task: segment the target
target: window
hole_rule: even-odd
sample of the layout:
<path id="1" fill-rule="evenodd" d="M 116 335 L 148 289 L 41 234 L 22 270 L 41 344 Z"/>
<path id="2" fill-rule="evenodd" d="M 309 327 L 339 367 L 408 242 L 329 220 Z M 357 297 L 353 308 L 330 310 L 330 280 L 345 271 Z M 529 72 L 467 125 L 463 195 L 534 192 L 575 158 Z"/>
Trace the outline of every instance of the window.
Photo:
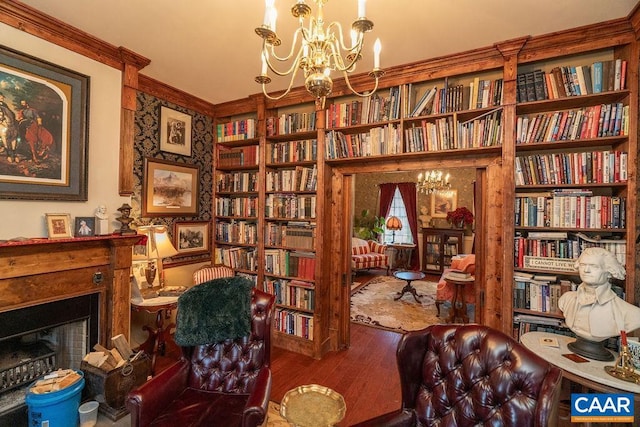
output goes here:
<path id="1" fill-rule="evenodd" d="M 402 230 L 395 230 L 395 239 L 394 236 L 394 231 L 385 229 L 384 242 L 389 243 L 393 242 L 396 243 L 407 243 L 414 244 L 407 217 L 407 214 L 404 202 L 398 188 L 396 188 L 387 219 L 390 216 L 396 216 L 402 221 Z"/>

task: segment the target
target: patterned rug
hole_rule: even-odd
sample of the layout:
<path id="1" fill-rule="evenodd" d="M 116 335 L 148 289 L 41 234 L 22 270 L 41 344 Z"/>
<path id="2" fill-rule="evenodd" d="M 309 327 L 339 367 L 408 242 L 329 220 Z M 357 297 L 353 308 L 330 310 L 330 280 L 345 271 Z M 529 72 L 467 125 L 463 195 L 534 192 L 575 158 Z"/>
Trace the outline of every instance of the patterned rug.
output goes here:
<path id="1" fill-rule="evenodd" d="M 435 304 L 435 300 L 437 283 L 426 281 L 411 281 L 420 296 L 420 303 L 416 302 L 411 293 L 405 293 L 401 299 L 397 301 L 393 300 L 406 284 L 406 282 L 393 277 L 383 276 L 373 279 L 351 295 L 351 321 L 380 328 L 402 332 L 421 329 L 429 325 L 442 322 L 441 318 L 436 316 L 437 312 Z M 445 318 L 448 311 L 445 306 L 441 306 L 441 317 Z"/>

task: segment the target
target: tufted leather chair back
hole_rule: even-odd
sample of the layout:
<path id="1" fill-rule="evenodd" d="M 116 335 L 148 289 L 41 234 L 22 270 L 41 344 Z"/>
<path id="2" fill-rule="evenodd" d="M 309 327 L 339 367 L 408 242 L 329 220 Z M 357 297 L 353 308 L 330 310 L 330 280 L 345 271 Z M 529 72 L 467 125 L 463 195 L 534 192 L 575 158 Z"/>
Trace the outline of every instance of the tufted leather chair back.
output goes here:
<path id="1" fill-rule="evenodd" d="M 251 335 L 233 340 L 229 339 L 222 342 L 183 348 L 183 354 L 191 361 L 191 369 L 188 380 L 188 386 L 197 389 L 227 393 L 249 393 L 252 389 L 261 366 L 270 366 L 271 345 L 270 341 L 271 323 L 274 312 L 274 296 L 253 287 L 251 299 Z"/>
<path id="2" fill-rule="evenodd" d="M 547 426 L 556 424 L 561 375 L 561 371 L 544 360 L 502 332 L 480 325 L 465 325 L 441 324 L 405 334 L 399 344 L 397 358 L 402 387 L 403 408 L 413 408 L 418 425 L 453 426 Z"/>

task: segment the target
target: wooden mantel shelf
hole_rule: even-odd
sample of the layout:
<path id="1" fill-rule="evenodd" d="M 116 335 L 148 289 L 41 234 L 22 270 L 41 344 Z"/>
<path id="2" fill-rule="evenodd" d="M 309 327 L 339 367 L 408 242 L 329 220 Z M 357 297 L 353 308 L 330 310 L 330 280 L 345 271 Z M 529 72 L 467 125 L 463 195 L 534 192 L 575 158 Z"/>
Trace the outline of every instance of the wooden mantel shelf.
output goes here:
<path id="1" fill-rule="evenodd" d="M 17 241 L 8 241 L 0 243 L 0 313 L 34 306 L 58 300 L 96 293 L 100 294 L 100 344 L 110 347 L 110 338 L 121 333 L 129 338 L 130 318 L 130 271 L 132 255 L 132 246 L 140 240 L 141 236 L 106 235 L 100 236 L 51 240 L 51 239 L 36 238 Z"/>

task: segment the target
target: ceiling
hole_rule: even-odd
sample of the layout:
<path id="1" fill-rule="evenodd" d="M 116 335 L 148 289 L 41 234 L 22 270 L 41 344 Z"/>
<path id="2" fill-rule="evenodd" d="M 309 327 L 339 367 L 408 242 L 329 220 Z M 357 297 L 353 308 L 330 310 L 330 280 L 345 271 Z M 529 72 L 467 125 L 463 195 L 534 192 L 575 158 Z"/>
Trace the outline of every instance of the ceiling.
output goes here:
<path id="1" fill-rule="evenodd" d="M 254 32 L 254 28 L 262 24 L 265 6 L 262 0 L 182 0 L 21 0 L 33 7 L 116 46 L 123 46 L 151 60 L 141 73 L 214 104 L 246 97 L 261 90 L 253 78 L 260 73 L 260 56 L 261 40 Z M 366 16 L 374 22 L 374 30 L 366 35 L 364 56 L 358 71 L 369 71 L 373 64 L 372 43 L 378 37 L 382 40 L 381 68 L 398 65 L 491 45 L 496 42 L 528 35 L 538 35 L 627 16 L 638 0 L 368 0 L 366 6 Z M 331 0 L 325 6 L 325 22 L 338 21 L 348 30 L 357 12 L 357 0 Z M 298 22 L 288 12 L 294 0 L 275 0 L 278 11 L 277 31 L 283 42 L 281 54 L 288 52 L 292 33 Z M 269 89 L 274 90 L 287 88 L 288 80 L 274 77 Z M 315 14 L 316 5 L 308 0 Z"/>

